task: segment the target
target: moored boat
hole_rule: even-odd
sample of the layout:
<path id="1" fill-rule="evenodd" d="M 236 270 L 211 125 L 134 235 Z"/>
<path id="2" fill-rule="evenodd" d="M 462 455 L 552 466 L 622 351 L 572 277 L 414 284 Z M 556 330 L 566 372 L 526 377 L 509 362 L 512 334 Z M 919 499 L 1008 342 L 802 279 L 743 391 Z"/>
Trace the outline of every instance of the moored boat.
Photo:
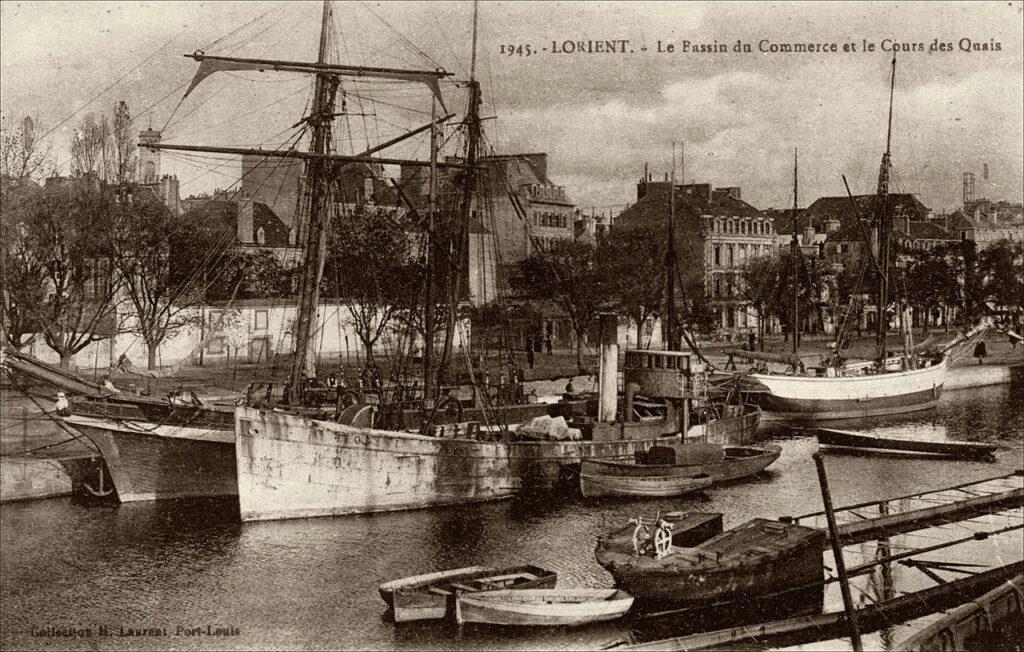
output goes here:
<path id="1" fill-rule="evenodd" d="M 602 497 L 664 497 L 679 496 L 709 487 L 713 484 L 713 480 L 706 474 L 700 473 L 690 476 L 675 475 L 671 476 L 651 475 L 647 476 L 633 475 L 613 475 L 599 474 L 591 475 L 585 472 L 580 473 L 580 487 L 582 495 L 587 498 Z"/>
<path id="2" fill-rule="evenodd" d="M 459 593 L 456 597 L 456 619 L 458 623 L 477 623 L 510 626 L 575 626 L 618 619 L 629 610 L 635 600 L 627 593 L 617 589 L 527 589 L 523 590 L 502 590 L 472 593 Z"/>
<path id="3" fill-rule="evenodd" d="M 998 446 L 992 444 L 957 441 L 933 441 L 889 438 L 831 429 L 817 429 L 815 434 L 822 449 L 861 453 L 867 453 L 982 461 L 992 461 Z"/>
<path id="4" fill-rule="evenodd" d="M 698 474 L 706 475 L 714 482 L 728 481 L 758 474 L 781 456 L 781 447 L 776 444 L 767 444 L 760 446 L 720 446 L 712 444 L 689 443 L 685 444 L 655 446 L 635 456 L 635 461 L 628 462 L 597 460 L 584 460 L 581 466 L 581 482 L 597 478 L 662 477 L 692 477 Z"/>
<path id="5" fill-rule="evenodd" d="M 934 408 L 941 395 L 949 359 L 942 357 L 920 361 L 920 367 L 904 370 L 888 370 L 871 373 L 871 368 L 839 370 L 835 376 L 757 373 L 749 374 L 742 379 L 747 398 L 758 405 L 767 413 L 769 419 L 796 422 L 810 422 L 851 419 L 910 413 Z"/>
<path id="6" fill-rule="evenodd" d="M 393 597 L 396 591 L 406 589 L 414 589 L 446 581 L 455 581 L 463 577 L 477 576 L 481 573 L 490 572 L 497 572 L 496 568 L 481 566 L 470 566 L 461 568 L 441 571 L 392 580 L 379 585 L 378 590 L 382 599 L 391 610 L 394 606 Z"/>
<path id="7" fill-rule="evenodd" d="M 819 367 L 807 368 L 798 353 L 799 331 L 789 337 L 793 350 L 787 354 L 732 350 L 726 353 L 764 362 L 785 362 L 788 366 L 786 373 L 771 373 L 764 369 L 742 376 L 742 382 L 747 398 L 762 407 L 771 419 L 804 422 L 853 419 L 911 413 L 934 408 L 941 394 L 950 360 L 948 352 L 965 342 L 959 339 L 943 349 L 924 352 L 915 351 L 909 329 L 909 315 L 900 301 L 894 302 L 890 276 L 894 261 L 893 237 L 895 204 L 890 195 L 892 171 L 892 124 L 896 63 L 893 57 L 891 71 L 889 113 L 886 149 L 883 153 L 874 195 L 862 198 L 874 217 L 874 230 L 869 238 L 865 230 L 865 247 L 869 247 L 871 268 L 878 272 L 874 304 L 876 312 L 876 355 L 873 360 L 851 362 L 846 360 L 842 350 L 852 319 L 845 319 L 836 331 L 835 347 Z M 793 234 L 790 246 L 793 269 L 791 278 L 797 279 L 800 262 L 796 161 L 794 156 L 794 181 Z M 887 342 L 890 310 L 903 316 L 899 319 L 903 332 L 903 351 L 893 356 Z M 789 324 L 799 325 L 799 287 L 793 281 L 793 307 Z M 857 203 L 851 195 L 852 220 L 866 222 Z M 852 294 L 862 294 L 859 282 Z M 865 259 L 861 274 L 869 267 Z"/>
<path id="8" fill-rule="evenodd" d="M 137 420 L 74 416 L 63 417 L 63 422 L 78 430 L 99 448 L 108 469 L 120 502 L 237 495 L 238 490 L 235 458 L 235 436 L 233 431 L 207 427 L 194 427 Z"/>
<path id="9" fill-rule="evenodd" d="M 597 561 L 614 576 L 617 586 L 644 602 L 688 604 L 756 596 L 798 587 L 813 586 L 822 582 L 825 532 L 818 529 L 756 518 L 728 531 L 722 532 L 721 514 L 690 513 L 686 514 L 668 514 L 654 521 L 635 519 L 630 524 L 599 539 L 595 554 Z"/>
<path id="10" fill-rule="evenodd" d="M 487 592 L 496 590 L 553 588 L 557 581 L 557 573 L 534 565 L 521 565 L 498 569 L 470 567 L 398 580 L 381 585 L 379 592 L 391 608 L 394 622 L 403 622 L 444 618 L 449 615 L 454 615 L 456 594 L 463 592 Z"/>

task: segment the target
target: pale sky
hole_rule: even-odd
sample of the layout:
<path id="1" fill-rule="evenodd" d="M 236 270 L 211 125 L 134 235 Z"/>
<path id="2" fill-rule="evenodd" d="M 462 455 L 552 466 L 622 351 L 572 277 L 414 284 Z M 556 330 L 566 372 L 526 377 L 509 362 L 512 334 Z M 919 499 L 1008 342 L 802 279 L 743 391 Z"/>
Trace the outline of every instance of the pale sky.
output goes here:
<path id="1" fill-rule="evenodd" d="M 792 148 L 799 147 L 801 206 L 820 196 L 844 194 L 841 175 L 846 174 L 855 193 L 872 192 L 885 143 L 890 53 L 881 51 L 883 38 L 923 46 L 923 50 L 898 53 L 893 132 L 893 159 L 900 191 L 914 192 L 937 213 L 960 206 L 962 172 L 976 172 L 976 195 L 1021 202 L 1024 179 L 1024 83 L 1022 2 L 952 3 L 574 3 L 481 2 L 477 74 L 482 84 L 487 140 L 501 153 L 547 151 L 550 177 L 584 208 L 610 209 L 632 201 L 645 161 L 658 178 L 671 167 L 671 141 L 685 141 L 685 180 L 743 188 L 743 198 L 760 208 L 792 205 Z M 119 100 L 127 100 L 140 127 L 164 128 L 165 142 L 238 146 L 279 146 L 311 96 L 309 79 L 296 73 L 220 73 L 206 80 L 176 108 L 197 64 L 181 55 L 203 48 L 208 54 L 314 61 L 321 3 L 235 2 L 4 2 L 0 3 L 0 107 L 6 117 L 34 116 L 46 132 L 86 105 L 50 135 L 55 159 L 66 164 L 69 138 L 85 113 L 107 111 Z M 471 2 L 335 2 L 333 61 L 355 65 L 443 68 L 467 79 L 471 48 Z M 347 154 L 428 121 L 431 98 L 421 87 L 390 83 L 347 84 L 349 118 L 336 129 L 337 150 Z M 230 157 L 164 156 L 162 171 L 179 174 L 182 196 L 232 185 L 239 167 Z M 554 54 L 567 41 L 628 40 L 625 53 Z M 758 52 L 761 43 L 836 43 L 840 52 L 808 54 Z M 393 151 L 394 156 L 426 156 L 427 138 L 420 137 Z M 726 53 L 682 53 L 683 42 L 726 45 Z M 444 94 L 450 111 L 464 111 L 464 93 L 449 83 Z M 501 55 L 501 45 L 531 46 L 532 56 Z M 738 40 L 751 46 L 750 54 L 730 51 Z M 656 53 L 658 41 L 676 46 L 674 53 Z M 929 51 L 931 44 L 951 44 L 950 52 Z M 875 52 L 863 52 L 864 40 L 876 44 Z M 841 52 L 847 43 L 857 45 L 857 52 Z"/>

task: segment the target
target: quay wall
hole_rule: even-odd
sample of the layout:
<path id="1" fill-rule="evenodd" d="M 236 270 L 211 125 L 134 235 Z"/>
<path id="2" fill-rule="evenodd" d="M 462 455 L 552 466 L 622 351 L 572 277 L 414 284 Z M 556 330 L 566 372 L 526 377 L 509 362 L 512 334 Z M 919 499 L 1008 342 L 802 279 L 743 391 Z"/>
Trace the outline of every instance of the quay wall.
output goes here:
<path id="1" fill-rule="evenodd" d="M 92 455 L 79 455 L 57 458 L 42 458 L 27 456 L 0 456 L 0 503 L 58 497 L 71 495 L 79 491 L 83 482 L 90 481 L 94 483 L 103 464 L 102 460 Z"/>
<path id="2" fill-rule="evenodd" d="M 68 495 L 72 494 L 73 484 L 71 478 L 58 461 L 45 459 L 14 457 L 2 457 L 0 461 L 0 502 L 6 502 L 45 498 Z"/>

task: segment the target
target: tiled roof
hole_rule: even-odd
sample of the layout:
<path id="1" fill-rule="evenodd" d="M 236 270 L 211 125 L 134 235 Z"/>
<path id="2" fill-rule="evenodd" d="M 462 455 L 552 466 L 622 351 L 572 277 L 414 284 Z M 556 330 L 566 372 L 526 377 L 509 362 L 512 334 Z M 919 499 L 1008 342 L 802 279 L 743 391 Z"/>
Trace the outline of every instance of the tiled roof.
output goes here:
<path id="1" fill-rule="evenodd" d="M 856 211 L 851 207 L 850 198 L 845 196 L 837 197 L 823 197 L 816 200 L 804 210 L 802 218 L 811 220 L 817 229 L 820 222 L 830 219 L 838 219 L 844 227 L 855 222 L 858 216 L 863 219 L 873 219 L 878 195 L 853 195 Z M 889 194 L 888 199 L 894 218 L 908 215 L 912 221 L 924 221 L 930 211 L 912 194 Z"/>

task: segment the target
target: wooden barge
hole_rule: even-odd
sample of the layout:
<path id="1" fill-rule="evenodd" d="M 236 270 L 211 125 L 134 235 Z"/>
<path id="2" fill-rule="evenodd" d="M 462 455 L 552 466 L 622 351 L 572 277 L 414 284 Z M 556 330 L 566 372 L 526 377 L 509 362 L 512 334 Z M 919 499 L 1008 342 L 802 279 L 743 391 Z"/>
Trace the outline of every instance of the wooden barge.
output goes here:
<path id="1" fill-rule="evenodd" d="M 1020 642 L 1024 636 L 1024 574 L 1019 574 L 982 596 L 956 608 L 899 643 L 896 648 L 908 652 L 951 652 L 957 650 L 1010 650 L 1020 646 Z"/>
<path id="2" fill-rule="evenodd" d="M 721 513 L 670 513 L 653 522 L 640 519 L 599 539 L 595 554 L 598 562 L 614 576 L 617 585 L 639 600 L 668 604 L 681 604 L 720 600 L 737 596 L 753 597 L 791 587 L 806 586 L 821 582 L 823 574 L 823 558 L 821 552 L 827 538 L 822 530 L 757 518 L 723 533 Z"/>
<path id="3" fill-rule="evenodd" d="M 750 647 L 785 647 L 848 636 L 848 625 L 845 612 L 839 611 L 799 617 L 620 647 L 616 649 L 655 651 L 675 651 Z M 953 581 L 857 609 L 856 617 L 861 634 L 868 633 L 954 607 L 981 596 L 1024 572 L 1024 562 L 1015 562 L 969 577 Z M 901 645 L 898 649 L 910 649 Z"/>

